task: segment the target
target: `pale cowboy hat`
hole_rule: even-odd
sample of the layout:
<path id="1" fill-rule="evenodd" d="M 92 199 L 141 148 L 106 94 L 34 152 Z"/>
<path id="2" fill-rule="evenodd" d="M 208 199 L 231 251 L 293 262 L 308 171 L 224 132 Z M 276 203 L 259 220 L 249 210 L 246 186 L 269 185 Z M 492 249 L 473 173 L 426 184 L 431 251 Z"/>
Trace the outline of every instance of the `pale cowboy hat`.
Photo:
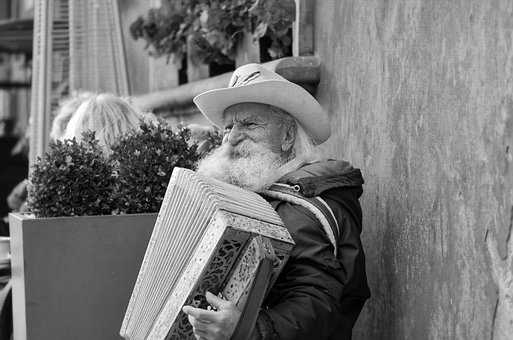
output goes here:
<path id="1" fill-rule="evenodd" d="M 328 116 L 316 99 L 300 86 L 289 81 L 259 64 L 247 64 L 236 69 L 231 77 L 228 87 L 206 91 L 196 96 L 193 100 L 199 109 L 210 122 L 219 127 L 223 127 L 223 113 L 229 107 L 235 104 L 247 102 L 259 103 L 272 105 L 286 111 L 296 119 L 316 144 L 320 144 L 329 138 L 331 133 Z"/>

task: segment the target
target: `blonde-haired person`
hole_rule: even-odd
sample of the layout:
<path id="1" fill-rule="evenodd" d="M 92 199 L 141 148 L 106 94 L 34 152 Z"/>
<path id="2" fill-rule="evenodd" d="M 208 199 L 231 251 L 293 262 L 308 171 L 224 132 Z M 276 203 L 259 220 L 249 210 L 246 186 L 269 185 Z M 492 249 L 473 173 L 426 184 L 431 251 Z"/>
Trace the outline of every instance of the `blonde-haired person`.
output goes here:
<path id="1" fill-rule="evenodd" d="M 68 97 L 60 101 L 56 116 L 54 117 L 50 133 L 51 141 L 62 140 L 65 132 L 66 127 L 71 118 L 83 102 L 94 95 L 92 92 L 78 91 L 73 93 Z M 11 211 L 16 212 L 27 212 L 26 206 L 28 178 L 17 184 L 10 193 L 7 199 L 7 203 Z M 17 144 L 13 150 L 13 153 L 28 154 L 28 147 L 29 133 L 30 129 L 27 128 L 24 138 Z M 31 123 L 29 120 L 29 126 Z"/>
<path id="2" fill-rule="evenodd" d="M 61 101 L 56 115 L 52 123 L 52 128 L 50 134 L 50 138 L 54 141 L 75 138 L 80 139 L 84 131 L 91 130 L 95 132 L 98 139 L 106 154 L 110 154 L 110 147 L 121 134 L 132 128 L 137 128 L 139 123 L 140 114 L 128 104 L 125 100 L 110 94 L 95 94 L 91 92 L 76 92 L 69 97 Z M 17 185 L 11 192 L 7 198 L 7 202 L 11 211 L 25 212 L 26 208 L 27 190 L 28 180 L 26 179 Z"/>
<path id="3" fill-rule="evenodd" d="M 95 136 L 98 140 L 100 145 L 107 154 L 110 153 L 110 149 L 117 141 L 122 134 L 139 127 L 143 114 L 124 99 L 111 94 L 98 94 L 92 96 L 83 102 L 78 108 L 76 112 L 70 120 L 66 128 L 63 139 L 70 139 L 75 138 L 80 141 L 83 132 L 90 131 L 95 132 Z"/>
<path id="4" fill-rule="evenodd" d="M 95 93 L 79 91 L 72 94 L 71 96 L 64 99 L 59 103 L 59 107 L 52 123 L 52 127 L 50 133 L 50 137 L 52 141 L 60 140 L 63 138 L 66 128 L 70 120 L 81 104 L 88 99 L 92 97 Z"/>

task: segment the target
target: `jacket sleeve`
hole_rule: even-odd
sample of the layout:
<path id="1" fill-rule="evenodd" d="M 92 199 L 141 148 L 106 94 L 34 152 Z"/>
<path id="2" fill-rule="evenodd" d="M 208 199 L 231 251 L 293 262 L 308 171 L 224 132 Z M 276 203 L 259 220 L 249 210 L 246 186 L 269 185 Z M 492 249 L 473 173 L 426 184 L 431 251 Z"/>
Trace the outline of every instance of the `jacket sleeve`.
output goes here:
<path id="1" fill-rule="evenodd" d="M 347 272 L 343 265 L 352 263 L 351 258 L 346 258 L 342 261 L 337 260 L 333 254 L 333 248 L 316 217 L 304 208 L 290 203 L 281 202 L 276 209 L 292 236 L 296 244 L 286 265 L 269 294 L 259 314 L 253 334 L 252 339 L 266 340 L 277 339 L 283 340 L 314 339 L 329 339 L 340 325 L 342 319 L 341 303 L 344 285 L 351 273 Z M 346 231 L 358 230 L 350 218 L 345 218 L 340 227 Z M 349 251 L 349 257 L 354 255 Z M 345 254 L 340 254 L 343 259 Z"/>

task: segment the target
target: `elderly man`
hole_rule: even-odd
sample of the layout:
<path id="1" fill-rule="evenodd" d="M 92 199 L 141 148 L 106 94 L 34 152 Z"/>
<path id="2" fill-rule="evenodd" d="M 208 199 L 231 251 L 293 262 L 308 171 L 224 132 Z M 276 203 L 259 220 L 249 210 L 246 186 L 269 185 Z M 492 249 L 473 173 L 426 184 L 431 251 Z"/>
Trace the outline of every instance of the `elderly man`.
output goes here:
<path id="1" fill-rule="evenodd" d="M 257 64 L 249 64 L 239 68 L 234 72 L 228 88 L 210 90 L 193 99 L 201 111 L 212 123 L 224 127 L 224 137 L 222 145 L 199 164 L 198 172 L 260 193 L 266 198 L 279 214 L 295 242 L 290 258 L 261 307 L 251 339 L 350 339 L 353 326 L 369 294 L 365 270 L 365 260 L 360 238 L 362 214 L 358 199 L 362 193 L 363 180 L 360 171 L 344 161 L 318 161 L 313 147 L 330 137 L 329 120 L 319 103 L 304 89 Z M 232 303 L 207 292 L 206 298 L 215 309 L 206 310 L 185 306 L 183 310 L 188 316 L 197 339 L 231 339 L 241 313 Z M 287 196 L 273 195 L 269 188 L 276 183 L 289 189 L 291 194 Z M 309 204 L 315 202 L 319 203 L 323 214 L 316 214 Z M 332 222 L 326 227 L 328 219 Z"/>

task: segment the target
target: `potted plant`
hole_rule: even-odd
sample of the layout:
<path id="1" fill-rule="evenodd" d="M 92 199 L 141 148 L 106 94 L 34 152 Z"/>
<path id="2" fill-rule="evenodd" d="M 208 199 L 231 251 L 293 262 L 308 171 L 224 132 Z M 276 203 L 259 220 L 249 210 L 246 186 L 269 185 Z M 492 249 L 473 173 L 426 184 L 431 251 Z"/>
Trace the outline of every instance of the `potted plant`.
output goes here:
<path id="1" fill-rule="evenodd" d="M 14 339 L 118 339 L 119 329 L 163 196 L 157 193 L 165 190 L 174 166 L 184 166 L 193 168 L 198 158 L 195 145 L 188 145 L 189 134 L 186 130 L 174 131 L 163 123 L 142 123 L 140 129 L 123 136 L 107 158 L 91 133 L 84 136 L 81 141 L 71 140 L 53 143 L 44 157 L 38 160 L 31 173 L 28 205 L 33 215 L 11 214 L 10 219 L 13 289 Z M 147 195 L 139 192 L 141 188 L 149 188 Z"/>
<path id="2" fill-rule="evenodd" d="M 175 132 L 164 123 L 142 122 L 139 131 L 130 132 L 123 136 L 118 144 L 113 147 L 113 151 L 110 158 L 114 165 L 113 177 L 115 178 L 113 197 L 113 206 L 116 213 L 131 214 L 149 212 L 158 212 L 166 191 L 170 176 L 175 166 L 190 169 L 194 169 L 199 158 L 196 144 L 190 144 L 191 134 L 188 129 L 182 128 Z"/>
<path id="3" fill-rule="evenodd" d="M 266 37 L 266 46 L 261 52 L 266 56 L 263 61 L 280 58 L 290 53 L 292 43 L 291 34 L 291 27 L 295 17 L 295 0 L 242 0 L 197 1 L 168 0 L 163 2 L 161 7 L 150 9 L 146 16 L 137 18 L 130 26 L 130 31 L 133 39 L 145 39 L 150 56 L 157 57 L 164 56 L 181 60 L 188 49 L 186 47 L 189 37 L 193 44 L 193 48 L 189 50 L 192 58 L 206 64 L 214 63 L 218 65 L 233 64 L 235 60 L 237 46 L 240 44 L 246 33 L 250 33 L 255 41 Z"/>

